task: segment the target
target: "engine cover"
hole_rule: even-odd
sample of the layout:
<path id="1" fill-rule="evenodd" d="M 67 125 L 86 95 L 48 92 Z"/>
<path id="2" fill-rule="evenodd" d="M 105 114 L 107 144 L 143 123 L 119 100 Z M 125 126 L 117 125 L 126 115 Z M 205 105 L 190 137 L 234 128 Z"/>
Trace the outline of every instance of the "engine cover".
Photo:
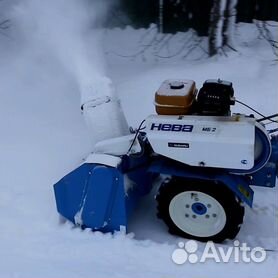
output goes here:
<path id="1" fill-rule="evenodd" d="M 230 105 L 235 105 L 234 92 L 233 87 L 231 82 L 218 79 L 219 80 L 215 80 L 206 80 L 199 92 L 197 98 L 196 109 L 198 114 L 201 115 L 230 116 Z"/>
<path id="2" fill-rule="evenodd" d="M 193 166 L 213 167 L 220 168 L 244 170 L 249 170 L 254 167 L 255 155 L 255 127 L 257 123 L 255 119 L 243 115 L 223 116 L 197 116 L 193 115 L 179 116 L 173 116 L 151 115 L 146 120 L 146 131 L 147 137 L 155 153 L 159 154 L 174 160 Z"/>

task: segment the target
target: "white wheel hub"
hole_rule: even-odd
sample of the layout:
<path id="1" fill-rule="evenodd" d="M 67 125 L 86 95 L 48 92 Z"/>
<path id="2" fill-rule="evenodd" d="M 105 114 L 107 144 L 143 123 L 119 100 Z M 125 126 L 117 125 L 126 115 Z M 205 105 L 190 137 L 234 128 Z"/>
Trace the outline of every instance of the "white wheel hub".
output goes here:
<path id="1" fill-rule="evenodd" d="M 177 227 L 186 233 L 194 236 L 203 237 L 208 237 L 213 236 L 219 233 L 224 227 L 226 223 L 226 215 L 225 211 L 223 207 L 216 199 L 209 195 L 205 193 L 197 191 L 186 191 L 178 194 L 171 200 L 169 207 L 169 213 L 172 220 Z"/>

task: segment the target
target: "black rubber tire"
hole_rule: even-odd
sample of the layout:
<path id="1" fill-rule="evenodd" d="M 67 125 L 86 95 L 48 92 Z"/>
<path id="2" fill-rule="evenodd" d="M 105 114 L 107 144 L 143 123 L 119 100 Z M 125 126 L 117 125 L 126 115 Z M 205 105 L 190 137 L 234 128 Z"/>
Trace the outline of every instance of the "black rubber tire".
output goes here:
<path id="1" fill-rule="evenodd" d="M 162 219 L 168 227 L 170 233 L 186 238 L 202 241 L 207 241 L 222 242 L 227 239 L 234 239 L 238 233 L 243 222 L 244 214 L 244 207 L 242 203 L 226 185 L 212 181 L 196 180 L 180 178 L 174 178 L 174 177 L 163 182 L 156 197 L 157 203 L 158 217 Z M 172 199 L 178 194 L 187 191 L 198 191 L 209 195 L 218 201 L 223 208 L 226 214 L 226 223 L 223 229 L 218 233 L 212 236 L 205 237 L 201 237 L 186 233 L 175 225 L 170 216 L 169 211 L 169 206 Z"/>

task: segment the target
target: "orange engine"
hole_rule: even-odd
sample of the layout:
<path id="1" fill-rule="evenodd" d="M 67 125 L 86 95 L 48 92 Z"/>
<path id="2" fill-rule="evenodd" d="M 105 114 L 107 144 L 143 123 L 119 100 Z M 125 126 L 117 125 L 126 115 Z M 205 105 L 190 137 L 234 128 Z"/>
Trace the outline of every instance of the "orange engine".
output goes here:
<path id="1" fill-rule="evenodd" d="M 192 80 L 165 80 L 162 84 L 158 90 L 155 95 L 155 102 L 156 110 L 157 114 L 162 115 L 181 115 L 190 114 L 191 110 L 197 91 L 195 82 Z"/>

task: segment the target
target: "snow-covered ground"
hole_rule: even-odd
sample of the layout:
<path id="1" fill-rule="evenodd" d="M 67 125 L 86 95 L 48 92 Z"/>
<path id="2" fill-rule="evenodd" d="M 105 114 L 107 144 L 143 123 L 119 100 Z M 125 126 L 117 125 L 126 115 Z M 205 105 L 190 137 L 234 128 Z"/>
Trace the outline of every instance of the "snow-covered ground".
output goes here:
<path id="1" fill-rule="evenodd" d="M 246 208 L 246 218 L 238 237 L 241 242 L 247 242 L 250 247 L 259 246 L 276 251 L 267 251 L 267 260 L 262 263 L 216 263 L 212 261 L 204 263 L 177 265 L 171 260 L 172 253 L 177 247 L 177 242 L 186 240 L 169 235 L 163 223 L 156 218 L 155 203 L 152 195 L 145 198 L 131 220 L 128 234 L 118 233 L 114 235 L 82 231 L 71 224 L 60 221 L 56 211 L 52 185 L 63 176 L 77 166 L 80 162 L 92 149 L 88 132 L 80 112 L 80 98 L 79 85 L 72 72 L 47 48 L 30 43 L 18 44 L 18 40 L 10 40 L 5 37 L 0 37 L 0 57 L 1 61 L 0 74 L 0 122 L 1 130 L 0 143 L 1 149 L 0 166 L 0 277 L 79 277 L 193 277 L 232 277 L 245 278 L 277 277 L 278 247 L 278 194 L 277 189 L 255 188 L 255 204 L 253 210 Z M 256 39 L 256 30 L 250 25 L 243 25 L 238 36 L 238 53 L 229 52 L 228 56 L 208 59 L 198 57 L 193 61 L 189 59 L 153 59 L 151 51 L 146 53 L 146 62 L 142 61 L 141 56 L 130 58 L 120 57 L 112 53 L 134 53 L 130 42 L 135 43 L 145 30 L 136 31 L 131 29 L 107 31 L 104 38 L 108 73 L 114 83 L 130 125 L 136 127 L 143 118 L 154 112 L 153 99 L 155 91 L 164 79 L 173 78 L 184 78 L 195 79 L 199 88 L 205 79 L 222 78 L 233 82 L 237 97 L 265 114 L 277 112 L 278 65 L 273 62 L 274 58 L 266 43 Z M 235 106 L 234 111 L 251 113 L 244 108 Z M 230 246 L 233 242 L 226 242 L 222 246 Z M 205 244 L 200 244 L 201 251 Z"/>

